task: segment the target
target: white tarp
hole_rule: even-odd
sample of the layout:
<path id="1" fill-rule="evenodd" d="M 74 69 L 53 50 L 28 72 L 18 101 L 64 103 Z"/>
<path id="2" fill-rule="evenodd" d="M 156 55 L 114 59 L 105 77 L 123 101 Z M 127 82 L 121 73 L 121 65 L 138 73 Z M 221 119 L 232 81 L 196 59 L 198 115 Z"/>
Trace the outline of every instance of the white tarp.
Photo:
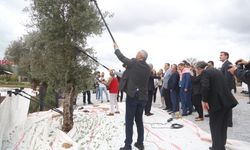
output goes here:
<path id="1" fill-rule="evenodd" d="M 19 96 L 10 96 L 12 97 L 7 96 L 1 104 L 0 107 L 0 126 L 1 124 L 0 131 L 0 148 L 2 147 L 2 143 L 7 136 L 15 136 L 11 134 L 11 131 L 15 128 L 23 128 L 23 126 L 27 118 L 27 115 L 29 107 L 29 100 Z"/>
<path id="2" fill-rule="evenodd" d="M 6 94 L 6 97 L 0 106 L 0 150 L 54 150 L 65 150 L 63 149 L 75 150 L 79 149 L 77 143 L 76 143 L 62 131 L 57 128 L 60 127 L 60 123 L 62 119 L 58 120 L 54 112 L 49 111 L 37 113 L 30 114 L 27 118 L 30 100 L 21 96 L 12 94 L 12 96 L 9 96 Z M 35 95 L 34 94 L 31 89 L 24 89 L 24 91 L 31 95 Z M 9 90 L 14 90 L 12 89 L 1 89 L 5 93 Z M 28 95 L 21 93 L 26 96 Z"/>
<path id="3" fill-rule="evenodd" d="M 19 124 L 19 126 L 10 127 L 5 119 L 10 120 L 12 119 L 8 118 L 1 120 L 1 127 L 3 122 L 7 128 L 11 128 L 11 134 L 3 135 L 2 150 L 78 150 L 116 150 L 123 146 L 125 137 L 124 114 L 124 103 L 119 103 L 121 112 L 121 114 L 115 114 L 115 116 L 105 116 L 109 111 L 109 104 L 101 104 L 98 106 L 86 106 L 82 109 L 75 110 L 74 115 L 74 128 L 67 134 L 66 134 L 60 130 L 63 117 L 52 111 L 48 111 L 30 114 L 26 120 L 25 123 Z M 154 150 L 207 150 L 210 145 L 211 147 L 211 140 L 210 135 L 202 130 L 194 123 L 185 119 L 180 119 L 167 123 L 167 121 L 171 116 L 164 111 L 156 108 L 152 108 L 153 116 L 148 117 L 144 116 L 145 145 L 145 149 Z M 249 150 L 250 143 L 232 140 L 228 140 L 227 145 L 227 150 Z M 171 129 L 170 127 L 172 123 L 178 123 L 184 125 L 184 127 L 180 129 Z M 133 142 L 135 142 L 137 137 L 136 132 L 136 126 L 134 130 Z M 1 117 L 8 113 L 5 109 L 1 110 Z M 17 104 L 10 104 L 6 105 L 6 99 L 4 105 L 9 108 Z M 19 113 L 18 109 L 12 109 L 14 113 Z M 2 129 L 0 133 L 7 133 L 2 131 Z M 14 117 L 18 117 L 18 115 L 14 115 Z M 27 116 L 21 115 L 25 118 Z"/>

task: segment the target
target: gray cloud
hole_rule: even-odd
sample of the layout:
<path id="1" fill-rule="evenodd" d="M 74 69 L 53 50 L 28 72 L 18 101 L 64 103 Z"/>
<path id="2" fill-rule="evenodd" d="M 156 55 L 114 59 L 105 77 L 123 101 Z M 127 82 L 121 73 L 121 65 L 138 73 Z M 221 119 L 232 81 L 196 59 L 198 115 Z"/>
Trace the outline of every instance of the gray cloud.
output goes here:
<path id="1" fill-rule="evenodd" d="M 171 61 L 178 63 L 179 61 L 188 57 L 197 57 L 195 58 L 218 60 L 218 51 L 228 49 L 232 55 L 238 55 L 234 58 L 240 57 L 241 54 L 250 57 L 249 49 L 250 33 L 250 0 L 173 0 L 98 0 L 99 7 L 104 11 L 108 11 L 115 14 L 112 18 L 106 18 L 106 19 L 119 45 L 126 55 L 130 58 L 135 55 L 135 50 L 142 48 L 148 50 L 149 54 L 149 61 L 156 66 L 161 66 L 162 63 Z M 94 46 L 97 51 L 98 59 L 106 65 L 116 66 L 121 67 L 112 51 L 112 42 L 106 30 L 102 36 L 95 37 L 90 46 Z M 0 14 L 0 21 L 5 23 L 0 23 L 0 33 L 4 40 L 1 39 L 0 49 L 5 41 L 17 39 L 14 37 L 21 34 L 12 29 L 20 25 L 19 20 L 12 17 L 6 19 L 6 15 Z M 10 1 L 0 2 L 0 9 L 3 5 L 7 8 L 14 14 L 19 15 L 24 3 L 20 0 L 12 0 Z M 205 51 L 210 54 L 202 55 Z"/>
<path id="2" fill-rule="evenodd" d="M 114 17 L 106 19 L 110 26 L 112 31 L 117 32 L 134 32 L 146 26 L 152 26 L 156 24 L 163 24 L 167 25 L 176 22 L 183 25 L 184 29 L 187 24 L 194 24 L 199 26 L 203 26 L 204 29 L 208 28 L 212 25 L 224 30 L 228 30 L 237 34 L 250 34 L 250 0 L 209 0 L 211 1 L 203 0 L 197 1 L 191 0 L 187 2 L 179 0 L 174 1 L 176 2 L 165 0 L 167 1 L 158 0 L 150 1 L 140 0 L 132 1 L 128 0 L 126 1 L 115 1 L 110 5 L 103 5 L 105 11 L 106 9 L 111 12 L 115 12 Z M 111 10 L 107 9 L 111 7 Z M 101 3 L 103 1 L 98 1 Z"/>
<path id="3" fill-rule="evenodd" d="M 165 22 L 170 23 L 176 20 L 181 16 L 181 12 L 172 5 L 164 5 L 166 4 L 165 2 L 162 6 L 159 0 L 151 1 L 138 0 L 134 1 L 128 1 L 118 1 L 114 2 L 113 6 L 113 10 L 109 11 L 111 13 L 115 12 L 112 18 L 107 18 L 107 21 L 114 32 L 127 32 L 134 31 L 144 26 L 151 26 L 162 22 L 167 23 Z"/>
<path id="4" fill-rule="evenodd" d="M 10 0 L 6 1 L 0 1 L 0 23 L 1 21 L 0 28 L 0 36 L 1 34 L 0 41 L 0 58 L 4 57 L 4 53 L 11 41 L 15 40 L 19 37 L 25 33 L 25 26 L 24 28 L 25 21 L 27 18 L 27 17 L 23 11 L 22 11 L 25 6 L 27 6 L 27 2 L 20 0 Z"/>
<path id="5" fill-rule="evenodd" d="M 216 11 L 214 15 L 218 24 L 221 28 L 227 29 L 238 34 L 249 34 L 250 32 L 250 1 L 248 0 L 230 0 L 229 2 L 224 5 L 220 6 Z"/>

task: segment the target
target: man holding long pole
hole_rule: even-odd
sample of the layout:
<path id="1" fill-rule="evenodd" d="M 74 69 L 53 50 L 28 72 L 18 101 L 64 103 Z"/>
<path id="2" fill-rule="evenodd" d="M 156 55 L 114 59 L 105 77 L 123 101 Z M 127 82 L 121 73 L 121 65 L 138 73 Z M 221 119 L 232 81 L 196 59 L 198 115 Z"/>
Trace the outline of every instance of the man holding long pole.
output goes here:
<path id="1" fill-rule="evenodd" d="M 135 119 L 138 135 L 137 142 L 133 145 L 136 147 L 141 150 L 145 149 L 144 148 L 144 143 L 143 145 L 144 138 L 143 113 L 144 108 L 148 98 L 148 82 L 150 75 L 150 68 L 146 62 L 147 57 L 148 55 L 146 51 L 142 50 L 137 53 L 136 58 L 129 59 L 123 55 L 116 44 L 117 43 L 114 43 L 114 47 L 116 56 L 117 56 L 120 61 L 127 65 L 126 71 L 127 71 L 125 91 L 127 93 L 126 102 L 126 112 L 125 121 L 126 125 L 125 129 L 126 137 L 125 142 L 125 146 L 119 149 L 122 150 L 130 150 L 132 149 L 131 145 L 132 143 L 133 131 L 133 125 Z"/>
<path id="2" fill-rule="evenodd" d="M 123 55 L 120 51 L 110 30 L 99 8 L 96 0 L 90 0 L 93 1 L 111 37 L 114 44 L 115 53 L 119 60 L 124 63 L 127 67 L 126 69 L 126 73 L 124 73 L 122 79 L 125 83 L 124 84 L 124 89 L 123 89 L 126 93 L 127 94 L 126 101 L 126 114 L 125 119 L 126 125 L 125 134 L 126 132 L 125 146 L 120 148 L 120 150 L 130 150 L 132 149 L 131 145 L 132 143 L 133 129 L 133 125 L 135 119 L 138 135 L 137 142 L 133 145 L 136 147 L 141 150 L 144 150 L 144 143 L 143 145 L 144 138 L 143 113 L 144 108 L 146 104 L 148 97 L 148 83 L 150 75 L 150 68 L 148 64 L 146 62 L 148 55 L 146 51 L 142 50 L 137 53 L 136 58 L 129 59 Z"/>

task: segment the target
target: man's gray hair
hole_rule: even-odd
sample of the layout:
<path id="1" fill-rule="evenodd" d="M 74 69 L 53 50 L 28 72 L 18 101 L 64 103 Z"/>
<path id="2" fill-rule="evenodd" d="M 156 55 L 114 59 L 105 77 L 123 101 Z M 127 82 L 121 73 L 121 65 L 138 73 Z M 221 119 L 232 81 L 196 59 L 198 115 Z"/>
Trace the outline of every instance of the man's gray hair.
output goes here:
<path id="1" fill-rule="evenodd" d="M 204 61 L 198 61 L 195 66 L 197 68 L 199 68 L 204 69 L 207 65 L 208 64 Z"/>
<path id="2" fill-rule="evenodd" d="M 144 60 L 146 60 L 148 56 L 148 55 L 147 51 L 143 50 L 139 51 L 143 54 Z"/>

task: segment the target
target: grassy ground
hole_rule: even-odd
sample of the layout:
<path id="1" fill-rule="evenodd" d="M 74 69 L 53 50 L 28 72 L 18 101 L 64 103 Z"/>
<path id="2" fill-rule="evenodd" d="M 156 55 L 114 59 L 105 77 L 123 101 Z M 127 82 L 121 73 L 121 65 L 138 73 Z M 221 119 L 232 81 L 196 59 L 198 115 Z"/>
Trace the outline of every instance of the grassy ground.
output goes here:
<path id="1" fill-rule="evenodd" d="M 32 85 L 28 82 L 0 82 L 0 87 L 15 88 L 21 88 L 19 87 L 30 88 L 31 86 Z"/>

